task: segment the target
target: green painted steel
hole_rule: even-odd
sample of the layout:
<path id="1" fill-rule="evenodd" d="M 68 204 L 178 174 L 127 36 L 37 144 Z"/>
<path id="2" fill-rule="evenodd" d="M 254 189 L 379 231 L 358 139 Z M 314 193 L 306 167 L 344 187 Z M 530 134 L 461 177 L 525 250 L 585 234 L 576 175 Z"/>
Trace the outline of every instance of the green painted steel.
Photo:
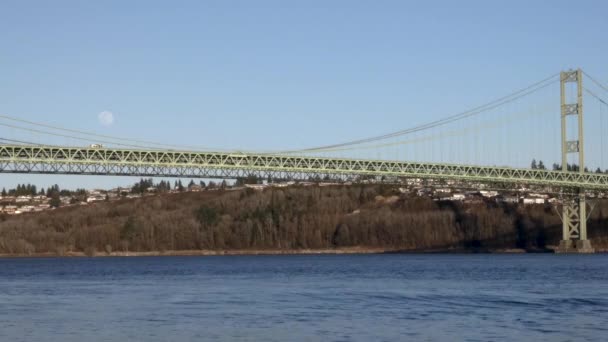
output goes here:
<path id="1" fill-rule="evenodd" d="M 448 179 L 486 183 L 501 183 L 541 185 L 590 190 L 608 190 L 608 175 L 591 173 L 570 172 L 512 168 L 378 160 L 367 160 L 328 158 L 281 155 L 208 152 L 189 152 L 158 150 L 139 150 L 104 148 L 91 148 L 40 146 L 0 145 L 0 172 L 9 173 L 71 174 L 94 175 L 149 176 L 211 178 L 233 178 L 253 175 L 264 178 L 306 180 L 316 176 L 355 180 L 362 176 L 379 177 L 395 177 Z"/>

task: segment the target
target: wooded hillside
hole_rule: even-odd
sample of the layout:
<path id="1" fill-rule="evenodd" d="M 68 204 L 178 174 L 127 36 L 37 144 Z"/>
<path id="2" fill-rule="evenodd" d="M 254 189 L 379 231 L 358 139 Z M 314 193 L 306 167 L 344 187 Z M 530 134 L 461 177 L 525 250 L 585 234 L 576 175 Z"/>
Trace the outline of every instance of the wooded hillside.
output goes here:
<path id="1" fill-rule="evenodd" d="M 561 234 L 561 223 L 551 206 L 500 204 L 489 201 L 479 204 L 467 204 L 452 202 L 435 202 L 428 198 L 399 194 L 393 187 L 376 185 L 354 185 L 350 186 L 270 188 L 260 192 L 249 189 L 230 191 L 211 191 L 170 194 L 58 209 L 54 211 L 1 217 L 0 228 L 0 253 L 7 254 L 51 253 L 61 255 L 71 252 L 102 253 L 113 251 L 154 251 L 256 249 L 324 249 L 354 246 L 405 250 L 456 249 L 485 250 L 515 248 L 542 250 L 548 245 L 558 244 Z M 593 213 L 589 227 L 589 234 L 596 248 L 608 247 L 608 202 L 602 201 Z"/>

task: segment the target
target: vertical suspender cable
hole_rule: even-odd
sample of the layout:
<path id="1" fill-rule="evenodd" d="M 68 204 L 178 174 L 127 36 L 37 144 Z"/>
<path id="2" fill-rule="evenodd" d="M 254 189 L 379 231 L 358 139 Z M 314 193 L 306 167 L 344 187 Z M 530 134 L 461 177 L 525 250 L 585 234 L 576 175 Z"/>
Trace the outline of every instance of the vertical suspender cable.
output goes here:
<path id="1" fill-rule="evenodd" d="M 599 102 L 600 112 L 599 110 L 600 116 L 600 135 L 601 143 L 600 141 L 601 148 L 601 152 L 600 150 L 601 156 L 601 167 L 604 168 L 604 144 L 603 131 L 604 127 L 603 120 L 603 111 L 602 104 L 603 103 Z"/>

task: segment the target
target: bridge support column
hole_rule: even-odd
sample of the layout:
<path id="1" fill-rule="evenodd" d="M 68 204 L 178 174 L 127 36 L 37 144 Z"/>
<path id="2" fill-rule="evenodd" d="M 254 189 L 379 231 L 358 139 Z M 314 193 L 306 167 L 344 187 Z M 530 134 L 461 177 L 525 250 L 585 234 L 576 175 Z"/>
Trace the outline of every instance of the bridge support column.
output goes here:
<path id="1" fill-rule="evenodd" d="M 595 253 L 590 241 L 587 237 L 587 203 L 584 192 L 581 191 L 577 197 L 565 199 L 562 204 L 562 214 L 563 236 L 559 246 L 556 251 L 556 253 Z"/>

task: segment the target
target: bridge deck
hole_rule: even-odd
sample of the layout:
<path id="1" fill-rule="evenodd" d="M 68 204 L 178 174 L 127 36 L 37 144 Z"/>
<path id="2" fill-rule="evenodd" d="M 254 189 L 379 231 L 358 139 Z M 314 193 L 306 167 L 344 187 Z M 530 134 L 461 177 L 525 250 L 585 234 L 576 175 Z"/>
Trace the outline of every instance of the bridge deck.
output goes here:
<path id="1" fill-rule="evenodd" d="M 0 172 L 11 173 L 72 174 L 96 175 L 153 176 L 171 177 L 224 178 L 245 177 L 252 174 L 265 178 L 269 176 L 274 178 L 287 179 L 306 180 L 317 175 L 322 176 L 339 177 L 344 179 L 365 176 L 407 177 L 464 180 L 488 183 L 510 183 L 554 186 L 592 190 L 608 190 L 608 175 L 603 174 L 495 167 L 377 160 L 366 160 L 259 154 L 222 153 L 218 152 L 189 152 L 158 150 L 133 150 L 127 149 L 5 145 L 0 145 Z"/>

